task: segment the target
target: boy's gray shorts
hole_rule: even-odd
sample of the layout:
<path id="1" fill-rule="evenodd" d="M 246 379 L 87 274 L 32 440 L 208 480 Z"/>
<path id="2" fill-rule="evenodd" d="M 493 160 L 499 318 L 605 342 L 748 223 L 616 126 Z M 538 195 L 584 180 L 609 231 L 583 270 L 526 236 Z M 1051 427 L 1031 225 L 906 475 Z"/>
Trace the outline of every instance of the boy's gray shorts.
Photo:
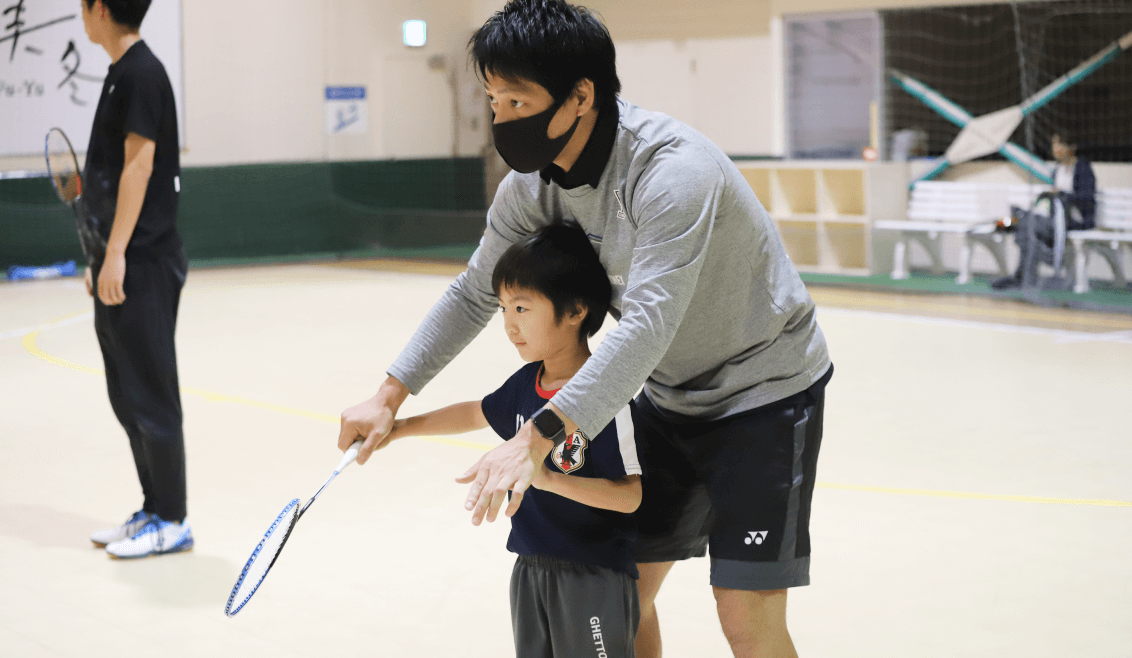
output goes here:
<path id="1" fill-rule="evenodd" d="M 510 586 L 510 597 L 516 655 L 523 658 L 633 658 L 634 642 L 640 617 L 637 583 L 630 575 L 606 568 L 542 556 L 520 555 L 515 563 Z"/>

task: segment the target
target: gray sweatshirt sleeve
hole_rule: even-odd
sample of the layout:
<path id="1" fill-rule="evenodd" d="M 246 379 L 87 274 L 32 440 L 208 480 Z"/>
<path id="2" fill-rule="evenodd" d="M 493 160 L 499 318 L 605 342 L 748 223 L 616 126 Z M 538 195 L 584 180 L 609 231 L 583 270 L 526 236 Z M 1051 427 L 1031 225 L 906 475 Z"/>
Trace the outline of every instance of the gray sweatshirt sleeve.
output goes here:
<path id="1" fill-rule="evenodd" d="M 518 193 L 511 173 L 501 184 L 488 214 L 485 233 L 467 268 L 446 291 L 419 326 L 407 345 L 386 372 L 400 381 L 415 395 L 468 345 L 486 325 L 498 307 L 498 300 L 492 289 L 491 280 L 495 264 L 506 249 L 523 237 L 537 230 L 526 217 L 510 209 L 519 207 L 514 198 Z"/>
<path id="2" fill-rule="evenodd" d="M 693 161 L 686 157 L 666 163 L 664 156 L 655 157 L 632 191 L 631 215 L 636 222 L 636 241 L 622 303 L 622 316 L 617 327 L 609 332 L 583 368 L 554 396 L 552 402 L 588 436 L 596 436 L 641 387 L 665 355 L 681 323 L 697 284 L 725 188 L 723 171 L 715 161 L 706 155 Z"/>

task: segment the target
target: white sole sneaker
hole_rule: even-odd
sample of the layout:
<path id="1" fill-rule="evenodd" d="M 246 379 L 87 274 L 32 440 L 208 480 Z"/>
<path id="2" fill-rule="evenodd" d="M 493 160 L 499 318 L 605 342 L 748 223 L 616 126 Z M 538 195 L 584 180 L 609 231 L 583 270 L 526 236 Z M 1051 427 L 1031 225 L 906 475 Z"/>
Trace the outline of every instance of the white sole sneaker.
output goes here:
<path id="1" fill-rule="evenodd" d="M 115 528 L 96 531 L 91 534 L 90 539 L 94 546 L 98 548 L 103 548 L 112 543 L 132 537 L 150 520 L 151 515 L 139 509 L 123 524 Z"/>
<path id="2" fill-rule="evenodd" d="M 189 523 L 185 520 L 179 524 L 162 520 L 153 515 L 149 521 L 132 537 L 108 544 L 106 548 L 107 554 L 113 559 L 134 559 L 193 550 L 194 541 Z"/>

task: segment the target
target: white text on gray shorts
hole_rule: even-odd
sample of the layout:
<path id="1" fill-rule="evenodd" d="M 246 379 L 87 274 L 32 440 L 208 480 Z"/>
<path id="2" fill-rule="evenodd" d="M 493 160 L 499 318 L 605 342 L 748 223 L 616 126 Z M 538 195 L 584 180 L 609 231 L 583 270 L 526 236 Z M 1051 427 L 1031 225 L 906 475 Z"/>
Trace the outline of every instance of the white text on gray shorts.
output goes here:
<path id="1" fill-rule="evenodd" d="M 590 622 L 592 633 L 598 658 L 607 658 L 607 654 L 604 647 L 604 642 L 601 630 L 600 619 L 596 617 L 591 617 Z"/>

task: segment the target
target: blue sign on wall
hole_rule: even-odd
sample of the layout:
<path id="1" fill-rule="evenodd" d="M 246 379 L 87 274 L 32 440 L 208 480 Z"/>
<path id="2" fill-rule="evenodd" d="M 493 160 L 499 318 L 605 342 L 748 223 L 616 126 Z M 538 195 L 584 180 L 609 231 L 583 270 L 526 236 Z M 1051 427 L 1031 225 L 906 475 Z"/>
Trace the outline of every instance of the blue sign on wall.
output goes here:
<path id="1" fill-rule="evenodd" d="M 333 135 L 347 133 L 366 133 L 368 129 L 368 118 L 366 94 L 365 86 L 327 86 L 325 94 L 327 110 L 327 133 Z"/>
<path id="2" fill-rule="evenodd" d="M 326 89 L 326 100 L 364 100 L 366 96 L 365 86 L 328 86 Z"/>

